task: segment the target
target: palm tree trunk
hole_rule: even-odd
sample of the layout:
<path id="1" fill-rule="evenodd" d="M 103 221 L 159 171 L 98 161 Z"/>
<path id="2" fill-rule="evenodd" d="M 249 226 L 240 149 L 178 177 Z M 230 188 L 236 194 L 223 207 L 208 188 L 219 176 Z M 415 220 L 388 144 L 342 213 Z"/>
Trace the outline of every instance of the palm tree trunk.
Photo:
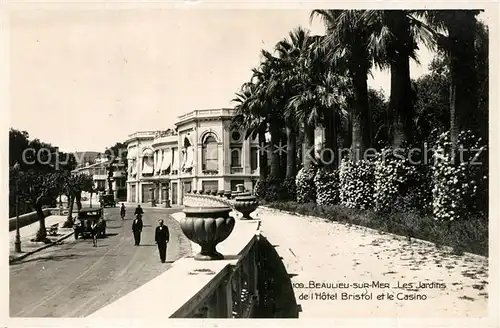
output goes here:
<path id="1" fill-rule="evenodd" d="M 413 105 L 410 72 L 410 54 L 412 53 L 414 45 L 410 35 L 410 22 L 405 12 L 400 10 L 391 11 L 391 19 L 389 19 L 390 29 L 395 34 L 399 44 L 398 51 L 394 53 L 390 69 L 391 75 L 391 90 L 389 102 L 389 114 L 392 119 L 392 145 L 394 149 L 401 148 L 403 144 L 411 140 L 412 132 Z"/>
<path id="2" fill-rule="evenodd" d="M 328 164 L 327 166 L 334 169 L 338 167 L 338 152 L 337 141 L 336 118 L 336 113 L 332 110 L 327 110 L 325 113 L 325 151 L 323 152 L 322 159 Z"/>
<path id="3" fill-rule="evenodd" d="M 286 173 L 286 178 L 294 178 L 296 174 L 296 148 L 297 144 L 296 135 L 295 129 L 292 122 L 288 122 L 286 129 L 287 139 L 286 160 L 287 158 Z"/>
<path id="4" fill-rule="evenodd" d="M 450 44 L 450 66 L 451 78 L 450 101 L 450 126 L 451 138 L 453 149 L 457 148 L 457 140 L 458 134 L 462 131 L 470 130 L 477 133 L 479 129 L 479 125 L 477 119 L 478 97 L 477 92 L 477 73 L 475 67 L 475 49 L 474 45 L 477 28 L 475 15 L 471 12 L 466 10 L 455 13 L 454 20 L 448 24 Z"/>
<path id="5" fill-rule="evenodd" d="M 279 174 L 280 162 L 280 154 L 278 150 L 277 150 L 280 145 L 279 131 L 275 128 L 271 128 L 270 130 L 271 138 L 271 147 L 270 152 L 271 156 L 270 171 L 270 176 L 273 177 L 279 177 L 280 173 Z"/>
<path id="6" fill-rule="evenodd" d="M 364 158 L 364 154 L 367 148 L 371 147 L 371 118 L 368 97 L 367 75 L 366 70 L 361 67 L 353 75 L 353 82 L 355 94 L 354 95 L 354 105 L 352 117 L 352 139 L 351 146 L 352 160 L 356 162 L 357 161 Z"/>
<path id="7" fill-rule="evenodd" d="M 303 143 L 304 148 L 302 153 L 303 155 L 303 165 L 305 170 L 308 170 L 312 168 L 315 162 L 314 136 L 315 127 L 306 123 L 304 125 L 304 145 Z"/>
<path id="8" fill-rule="evenodd" d="M 268 165 L 267 152 L 265 149 L 266 144 L 265 131 L 260 131 L 259 134 L 259 171 L 260 179 L 263 179 L 267 178 L 268 174 Z"/>

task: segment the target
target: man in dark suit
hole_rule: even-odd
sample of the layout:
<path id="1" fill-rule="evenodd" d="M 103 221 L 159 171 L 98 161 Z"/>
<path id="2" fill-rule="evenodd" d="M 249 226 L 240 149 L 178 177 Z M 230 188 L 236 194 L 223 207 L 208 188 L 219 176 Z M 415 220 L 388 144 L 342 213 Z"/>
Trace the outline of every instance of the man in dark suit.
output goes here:
<path id="1" fill-rule="evenodd" d="M 165 263 L 166 260 L 166 256 L 167 244 L 169 241 L 169 231 L 168 227 L 164 225 L 164 223 L 162 219 L 159 220 L 159 225 L 156 229 L 155 234 L 155 242 L 157 243 L 161 262 Z"/>
<path id="2" fill-rule="evenodd" d="M 139 246 L 141 237 L 141 233 L 143 228 L 143 222 L 141 216 L 142 215 L 136 215 L 136 219 L 134 221 L 132 225 L 132 229 L 134 237 L 135 242 L 135 246 Z"/>
<path id="3" fill-rule="evenodd" d="M 138 205 L 135 210 L 134 215 L 136 215 L 137 217 L 137 215 L 141 216 L 145 213 L 144 212 L 141 206 L 139 205 Z"/>

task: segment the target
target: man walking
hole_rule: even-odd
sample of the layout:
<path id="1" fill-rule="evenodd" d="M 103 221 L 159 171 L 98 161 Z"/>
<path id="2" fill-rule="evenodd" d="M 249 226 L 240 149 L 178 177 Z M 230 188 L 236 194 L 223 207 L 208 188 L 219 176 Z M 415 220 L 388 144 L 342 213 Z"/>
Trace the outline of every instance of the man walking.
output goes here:
<path id="1" fill-rule="evenodd" d="M 136 215 L 142 216 L 144 214 L 143 210 L 139 204 L 135 210 L 134 215 L 138 216 Z"/>
<path id="2" fill-rule="evenodd" d="M 134 237 L 135 242 L 135 246 L 139 246 L 141 237 L 141 233 L 143 228 L 143 222 L 141 216 L 142 215 L 136 215 L 136 219 L 134 221 L 132 225 L 132 229 Z"/>
<path id="3" fill-rule="evenodd" d="M 91 236 L 92 234 L 93 243 L 93 247 L 97 247 L 97 241 L 98 229 L 98 225 L 96 221 L 92 221 L 90 228 Z"/>
<path id="4" fill-rule="evenodd" d="M 124 203 L 122 203 L 120 211 L 120 215 L 122 219 L 123 221 L 126 214 L 126 209 Z"/>
<path id="5" fill-rule="evenodd" d="M 161 219 L 158 221 L 160 225 L 156 228 L 155 235 L 155 242 L 157 243 L 161 262 L 165 264 L 166 258 L 167 243 L 169 242 L 169 231 L 168 227 L 164 225 L 164 221 Z"/>

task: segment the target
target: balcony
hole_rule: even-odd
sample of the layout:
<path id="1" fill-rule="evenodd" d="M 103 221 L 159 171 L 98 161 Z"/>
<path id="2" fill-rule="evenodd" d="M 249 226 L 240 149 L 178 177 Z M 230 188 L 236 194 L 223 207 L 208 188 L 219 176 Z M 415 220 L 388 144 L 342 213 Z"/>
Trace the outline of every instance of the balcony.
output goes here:
<path id="1" fill-rule="evenodd" d="M 242 174 L 243 172 L 243 167 L 231 167 L 230 169 L 230 173 L 233 174 Z"/>
<path id="2" fill-rule="evenodd" d="M 181 123 L 191 119 L 204 118 L 208 118 L 225 117 L 223 116 L 229 117 L 234 115 L 234 109 L 223 108 L 221 109 L 207 109 L 195 110 L 186 114 L 182 115 L 178 117 L 178 123 L 177 121 L 176 125 L 182 124 Z"/>
<path id="3" fill-rule="evenodd" d="M 154 137 L 157 132 L 158 131 L 139 131 L 129 135 L 129 138 L 139 138 L 150 137 Z"/>

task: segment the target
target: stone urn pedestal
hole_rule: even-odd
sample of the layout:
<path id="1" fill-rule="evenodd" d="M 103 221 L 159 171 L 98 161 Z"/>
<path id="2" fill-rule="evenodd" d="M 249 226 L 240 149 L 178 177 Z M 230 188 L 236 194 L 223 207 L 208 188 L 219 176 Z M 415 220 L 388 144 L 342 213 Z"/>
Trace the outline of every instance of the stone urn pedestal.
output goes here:
<path id="1" fill-rule="evenodd" d="M 188 239 L 196 243 L 201 246 L 201 252 L 193 257 L 197 260 L 221 260 L 225 257 L 216 250 L 216 245 L 226 239 L 234 229 L 235 222 L 234 218 L 229 215 L 232 210 L 230 206 L 226 207 L 186 207 L 183 211 L 186 216 L 180 222 L 181 229 Z"/>
<path id="2" fill-rule="evenodd" d="M 243 214 L 242 220 L 247 220 L 254 219 L 249 215 L 256 210 L 259 204 L 258 200 L 256 197 L 249 194 L 239 194 L 235 199 L 233 205 L 235 209 Z"/>

